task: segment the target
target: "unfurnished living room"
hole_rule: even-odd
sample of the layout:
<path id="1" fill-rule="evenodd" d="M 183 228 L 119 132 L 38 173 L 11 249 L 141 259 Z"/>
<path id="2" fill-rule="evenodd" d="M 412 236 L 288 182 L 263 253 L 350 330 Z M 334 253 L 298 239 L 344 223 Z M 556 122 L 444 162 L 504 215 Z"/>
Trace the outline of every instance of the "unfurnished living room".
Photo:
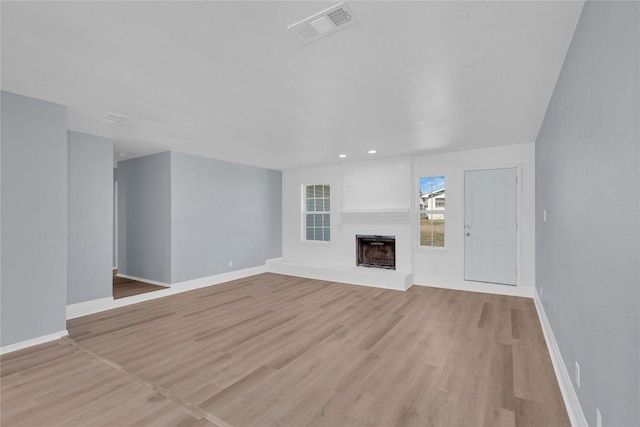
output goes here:
<path id="1" fill-rule="evenodd" d="M 0 1 L 1 64 L 0 426 L 215 426 L 219 427 L 590 426 L 640 427 L 640 1 Z"/>

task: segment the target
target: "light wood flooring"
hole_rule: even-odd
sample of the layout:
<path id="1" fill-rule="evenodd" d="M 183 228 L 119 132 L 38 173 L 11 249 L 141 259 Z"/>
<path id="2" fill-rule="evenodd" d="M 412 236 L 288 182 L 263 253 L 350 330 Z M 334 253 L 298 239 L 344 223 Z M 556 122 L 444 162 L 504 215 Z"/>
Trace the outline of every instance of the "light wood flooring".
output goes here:
<path id="1" fill-rule="evenodd" d="M 263 274 L 232 282 L 75 319 L 68 322 L 70 337 L 2 357 L 2 426 L 124 426 L 128 425 L 171 426 L 332 426 L 569 426 L 568 420 L 532 300 L 520 298 L 415 286 L 406 292 L 385 290 L 272 274 Z"/>
<path id="2" fill-rule="evenodd" d="M 113 295 L 114 299 L 118 299 L 135 295 L 156 291 L 166 289 L 165 287 L 146 283 L 134 280 L 116 276 L 116 270 L 114 270 L 113 281 Z"/>

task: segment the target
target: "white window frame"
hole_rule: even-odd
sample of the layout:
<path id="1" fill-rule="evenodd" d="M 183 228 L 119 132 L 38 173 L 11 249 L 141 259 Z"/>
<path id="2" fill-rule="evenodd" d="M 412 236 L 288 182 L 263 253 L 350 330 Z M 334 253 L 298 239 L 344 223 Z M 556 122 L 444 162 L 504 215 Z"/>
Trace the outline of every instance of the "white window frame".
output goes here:
<path id="1" fill-rule="evenodd" d="M 331 188 L 330 184 L 323 184 L 306 184 L 302 186 L 302 241 L 313 243 L 331 243 Z M 314 187 L 314 193 L 313 197 L 308 197 L 308 187 Z M 317 193 L 318 187 L 322 187 L 323 194 L 319 197 Z M 308 222 L 310 214 L 312 215 L 314 223 L 310 226 Z M 309 238 L 309 230 L 314 229 L 314 235 L 312 239 Z M 309 210 L 309 201 L 313 202 L 313 210 Z M 319 230 L 321 238 L 316 238 Z M 320 225 L 315 221 L 322 220 Z M 317 210 L 319 205 L 322 210 Z M 324 224 L 328 219 L 328 225 Z M 328 189 L 328 196 L 325 194 Z"/>
<path id="2" fill-rule="evenodd" d="M 435 203 L 435 198 L 433 198 L 432 207 L 431 209 L 423 208 L 422 202 L 418 204 L 417 226 L 418 236 L 417 238 L 418 248 L 430 250 L 442 250 L 446 249 L 447 245 L 446 220 L 446 200 L 444 208 L 436 208 Z M 430 245 L 425 245 L 421 243 L 422 232 L 421 229 L 422 214 L 431 215 L 442 215 L 445 226 L 443 233 L 444 233 L 444 241 L 442 246 Z M 419 198 L 422 194 L 420 182 L 423 178 L 437 178 L 442 177 L 445 185 L 445 195 L 446 193 L 446 182 L 447 180 L 445 175 L 425 174 L 417 177 Z M 434 242 L 433 232 L 432 228 L 431 241 Z"/>

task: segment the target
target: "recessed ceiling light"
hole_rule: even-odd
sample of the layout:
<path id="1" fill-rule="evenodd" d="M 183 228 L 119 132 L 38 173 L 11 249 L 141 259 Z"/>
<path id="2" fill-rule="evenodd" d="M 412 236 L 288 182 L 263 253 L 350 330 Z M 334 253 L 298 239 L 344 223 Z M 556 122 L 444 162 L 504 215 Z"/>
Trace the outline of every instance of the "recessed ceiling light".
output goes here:
<path id="1" fill-rule="evenodd" d="M 126 154 L 124 152 L 120 152 L 118 153 L 120 157 L 126 157 Z"/>
<path id="2" fill-rule="evenodd" d="M 341 158 L 345 158 L 348 156 L 345 154 L 339 154 L 339 156 L 337 157 Z"/>
<path id="3" fill-rule="evenodd" d="M 368 154 L 374 154 L 378 151 L 374 150 L 370 150 L 369 149 Z"/>

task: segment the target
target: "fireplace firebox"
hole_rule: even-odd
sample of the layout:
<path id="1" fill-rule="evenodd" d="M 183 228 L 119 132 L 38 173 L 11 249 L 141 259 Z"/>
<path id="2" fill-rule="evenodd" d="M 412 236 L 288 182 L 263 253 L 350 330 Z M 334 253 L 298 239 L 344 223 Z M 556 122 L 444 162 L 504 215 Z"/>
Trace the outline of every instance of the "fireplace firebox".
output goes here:
<path id="1" fill-rule="evenodd" d="M 396 270 L 395 240 L 395 236 L 360 235 L 356 235 L 356 262 L 357 266 L 387 269 Z"/>

